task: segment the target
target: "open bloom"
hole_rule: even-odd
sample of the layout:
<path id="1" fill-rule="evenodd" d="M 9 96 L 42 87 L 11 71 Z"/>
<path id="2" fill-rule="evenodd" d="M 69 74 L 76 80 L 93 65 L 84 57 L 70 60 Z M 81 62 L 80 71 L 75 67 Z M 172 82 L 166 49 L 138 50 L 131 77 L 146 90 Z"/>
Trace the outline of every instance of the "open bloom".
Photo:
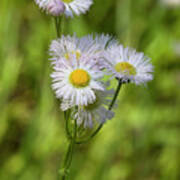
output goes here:
<path id="1" fill-rule="evenodd" d="M 92 128 L 95 123 L 102 124 L 106 122 L 108 120 L 113 118 L 114 114 L 112 111 L 108 110 L 108 106 L 109 106 L 112 99 L 113 93 L 114 95 L 114 91 L 112 88 L 111 90 L 99 91 L 97 91 L 95 92 L 96 96 L 96 100 L 92 103 L 89 104 L 85 106 L 79 106 L 75 108 L 71 111 L 71 116 L 77 120 L 77 124 L 79 125 L 83 124 L 83 125 L 86 129 L 87 127 Z M 64 101 L 63 103 L 62 101 L 61 108 L 64 112 L 65 111 L 68 109 L 76 107 L 67 101 Z"/>
<path id="2" fill-rule="evenodd" d="M 64 101 L 67 100 L 71 103 L 70 104 L 83 106 L 92 103 L 96 100 L 96 97 L 95 90 L 99 90 L 101 91 L 105 89 L 99 81 L 99 80 L 103 75 L 104 74 L 100 71 L 98 69 L 95 61 L 92 61 L 92 59 L 86 56 L 78 56 L 72 52 L 68 54 L 68 58 L 64 57 L 63 57 L 57 61 L 56 62 L 54 66 L 54 71 L 51 76 L 53 79 L 53 83 L 52 87 L 56 92 L 56 96 Z"/>
<path id="3" fill-rule="evenodd" d="M 94 35 L 96 36 L 90 35 L 86 36 L 81 38 L 79 38 L 75 35 L 71 36 L 63 36 L 59 39 L 52 41 L 51 45 L 50 46 L 50 54 L 52 57 L 51 59 L 53 64 L 61 58 L 63 58 L 63 57 L 68 60 L 70 54 L 74 54 L 78 60 L 81 56 L 88 57 L 92 59 L 96 59 L 102 57 L 102 54 L 106 46 L 110 46 L 113 44 L 117 44 L 117 41 L 109 35 L 105 35 L 103 34 L 101 35 Z"/>
<path id="4" fill-rule="evenodd" d="M 150 59 L 147 57 L 142 53 L 135 52 L 137 51 L 129 48 L 125 48 L 121 45 L 117 46 L 116 45 L 111 47 L 105 52 L 105 57 L 104 55 L 105 60 L 102 61 L 102 67 L 106 68 L 108 72 L 112 74 L 113 76 L 114 77 L 120 79 L 123 83 L 130 82 L 137 84 L 145 83 L 153 79 L 152 71 L 153 73 L 153 67 L 150 63 Z"/>
<path id="5" fill-rule="evenodd" d="M 84 14 L 89 9 L 93 2 L 92 0 L 35 0 L 36 4 L 42 9 L 46 11 L 48 13 L 54 16 L 58 16 L 64 13 L 66 17 L 73 17 L 73 14 L 80 15 L 80 14 Z"/>
<path id="6" fill-rule="evenodd" d="M 86 127 L 92 128 L 95 122 L 96 123 L 102 124 L 104 123 L 108 120 L 113 118 L 114 114 L 112 111 L 108 110 L 108 106 L 110 103 L 110 98 L 112 98 L 113 92 L 114 91 L 104 91 L 102 92 L 96 92 L 96 101 L 93 103 L 86 106 L 83 106 L 78 108 L 78 112 L 75 115 L 76 120 L 77 118 L 77 123 L 80 124 L 84 123 L 83 124 L 85 128 Z"/>

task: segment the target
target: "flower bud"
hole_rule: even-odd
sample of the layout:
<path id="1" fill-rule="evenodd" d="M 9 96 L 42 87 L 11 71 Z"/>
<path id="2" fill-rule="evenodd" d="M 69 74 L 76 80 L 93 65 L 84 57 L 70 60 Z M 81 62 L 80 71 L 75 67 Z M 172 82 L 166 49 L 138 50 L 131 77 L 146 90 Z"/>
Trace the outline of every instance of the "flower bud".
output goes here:
<path id="1" fill-rule="evenodd" d="M 51 0 L 48 5 L 47 8 L 48 13 L 54 16 L 58 16 L 64 13 L 65 9 L 65 7 L 64 3 L 60 0 Z"/>

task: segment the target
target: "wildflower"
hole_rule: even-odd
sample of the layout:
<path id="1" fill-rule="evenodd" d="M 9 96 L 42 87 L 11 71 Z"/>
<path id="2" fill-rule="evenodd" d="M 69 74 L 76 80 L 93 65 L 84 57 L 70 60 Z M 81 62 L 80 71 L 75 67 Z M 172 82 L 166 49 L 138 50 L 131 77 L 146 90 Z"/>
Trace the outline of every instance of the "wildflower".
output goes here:
<path id="1" fill-rule="evenodd" d="M 117 46 L 113 46 L 108 49 L 105 53 L 105 59 L 102 63 L 104 64 L 102 66 L 107 69 L 107 71 L 111 73 L 115 78 L 120 79 L 123 83 L 130 82 L 137 84 L 145 83 L 153 79 L 152 73 L 153 71 L 153 67 L 150 63 L 150 59 L 142 54 L 144 53 L 139 53 L 137 52 L 133 49 L 128 48 L 124 48 L 122 47 L 124 46 L 121 45 Z"/>
<path id="2" fill-rule="evenodd" d="M 92 0 L 35 0 L 36 4 L 42 9 L 46 11 L 47 13 L 52 15 L 54 16 L 58 16 L 64 13 L 66 17 L 73 17 L 73 14 L 79 15 L 83 13 L 83 14 L 89 9 L 93 2 Z"/>
<path id="3" fill-rule="evenodd" d="M 87 57 L 87 56 L 92 59 L 96 59 L 102 57 L 102 53 L 107 45 L 117 44 L 117 41 L 113 39 L 110 35 L 106 35 L 102 34 L 103 35 L 95 35 L 95 38 L 93 35 L 89 35 L 78 39 L 76 35 L 70 36 L 63 36 L 59 39 L 52 41 L 52 42 L 50 46 L 50 54 L 52 57 L 51 59 L 53 64 L 61 58 L 63 57 L 67 59 L 68 60 L 71 53 L 75 55 L 78 60 L 81 56 Z"/>
<path id="4" fill-rule="evenodd" d="M 72 118 L 73 117 L 77 120 L 77 124 L 79 125 L 84 124 L 82 125 L 86 128 L 92 128 L 95 123 L 102 124 L 104 124 L 108 119 L 112 119 L 114 115 L 114 114 L 112 111 L 108 110 L 108 107 L 111 101 L 112 97 L 114 93 L 114 90 L 110 89 L 112 90 L 98 91 L 95 92 L 96 96 L 96 100 L 92 103 L 89 104 L 85 106 L 79 106 L 75 108 L 74 109 L 71 114 Z M 73 105 L 67 101 L 63 101 L 61 105 L 62 110 L 65 111 L 70 108 L 73 108 Z"/>
<path id="5" fill-rule="evenodd" d="M 56 62 L 54 66 L 54 71 L 51 76 L 53 79 L 53 83 L 52 87 L 56 92 L 56 96 L 64 101 L 67 100 L 72 104 L 74 105 L 78 105 L 82 106 L 87 105 L 90 103 L 94 103 L 96 99 L 96 96 L 94 90 L 98 90 L 102 91 L 105 89 L 102 85 L 99 81 L 99 79 L 103 76 L 103 72 L 99 71 L 96 65 L 96 64 L 97 63 L 87 56 L 83 56 L 77 57 L 77 55 L 72 52 L 68 52 L 68 59 L 65 57 L 63 57 L 57 61 Z"/>

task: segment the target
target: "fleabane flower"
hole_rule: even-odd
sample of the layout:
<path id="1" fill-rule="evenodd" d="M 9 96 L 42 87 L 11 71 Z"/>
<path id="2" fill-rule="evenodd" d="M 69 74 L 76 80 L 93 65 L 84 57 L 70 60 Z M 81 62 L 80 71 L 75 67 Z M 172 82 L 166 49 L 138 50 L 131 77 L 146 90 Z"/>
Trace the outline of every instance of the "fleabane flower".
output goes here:
<path id="1" fill-rule="evenodd" d="M 145 53 L 140 53 L 133 49 L 127 48 L 129 47 L 125 48 L 121 45 L 117 45 L 119 46 L 113 46 L 106 50 L 105 54 L 104 55 L 104 59 L 102 62 L 102 67 L 106 68 L 109 73 L 113 75 L 114 78 L 120 79 L 123 83 L 130 82 L 134 83 L 138 85 L 142 83 L 144 84 L 149 81 L 153 79 L 153 74 L 152 76 L 153 68 L 153 67 L 151 63 L 150 64 L 150 59 L 143 54 Z"/>
<path id="2" fill-rule="evenodd" d="M 46 11 L 47 13 L 52 15 L 54 16 L 58 16 L 64 13 L 66 17 L 73 17 L 74 14 L 78 15 L 86 13 L 89 9 L 93 2 L 92 0 L 35 0 L 36 4 L 42 9 Z"/>
<path id="3" fill-rule="evenodd" d="M 88 35 L 81 38 L 79 38 L 75 35 L 71 36 L 63 36 L 59 39 L 55 40 L 53 40 L 50 46 L 50 54 L 52 57 L 51 59 L 53 64 L 61 58 L 69 59 L 70 54 L 74 54 L 78 60 L 81 56 L 83 56 L 88 57 L 92 59 L 96 59 L 102 57 L 102 53 L 104 52 L 106 46 L 109 46 L 113 44 L 117 44 L 117 41 L 111 36 L 107 34 L 107 35 L 102 34 L 100 35 Z"/>
<path id="4" fill-rule="evenodd" d="M 103 75 L 104 74 L 100 71 L 98 69 L 95 61 L 93 61 L 87 57 L 83 56 L 77 57 L 77 55 L 73 53 L 69 53 L 68 58 L 63 57 L 57 61 L 56 62 L 54 66 L 54 71 L 51 76 L 53 79 L 53 84 L 52 86 L 56 93 L 57 98 L 62 99 L 60 100 L 64 101 L 68 100 L 70 104 L 81 106 L 87 105 L 91 103 L 95 102 L 96 98 L 95 90 L 99 90 L 102 91 L 105 89 L 99 80 Z"/>
<path id="5" fill-rule="evenodd" d="M 96 100 L 92 103 L 89 104 L 85 106 L 78 106 L 76 107 L 67 101 L 62 102 L 61 107 L 62 110 L 65 111 L 71 108 L 74 108 L 71 110 L 71 114 L 72 118 L 76 119 L 78 125 L 82 125 L 86 128 L 91 128 L 96 124 L 103 124 L 108 120 L 112 119 L 114 115 L 114 114 L 112 111 L 108 110 L 108 106 L 109 106 L 112 99 L 113 93 L 114 95 L 114 91 L 112 88 L 111 90 L 99 91 L 97 91 L 95 92 L 96 96 Z"/>

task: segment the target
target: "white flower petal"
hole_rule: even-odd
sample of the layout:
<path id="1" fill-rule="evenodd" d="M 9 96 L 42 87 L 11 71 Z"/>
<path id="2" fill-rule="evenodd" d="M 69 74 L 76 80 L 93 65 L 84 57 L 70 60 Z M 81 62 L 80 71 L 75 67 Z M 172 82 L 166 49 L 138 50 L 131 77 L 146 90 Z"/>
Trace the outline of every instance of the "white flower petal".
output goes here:
<path id="1" fill-rule="evenodd" d="M 153 70 L 153 66 L 150 64 L 150 60 L 148 57 L 144 56 L 144 53 L 139 53 L 134 50 L 135 49 L 127 48 L 123 48 L 123 46 L 114 44 L 114 45 L 107 49 L 107 50 L 104 54 L 104 58 L 105 59 L 101 60 L 102 66 L 100 67 L 107 69 L 108 73 L 111 73 L 113 77 L 117 78 L 122 80 L 122 82 L 129 82 L 129 81 L 138 85 L 140 84 L 144 84 L 149 81 L 153 79 L 153 75 L 152 74 Z M 136 73 L 129 73 L 128 68 L 126 72 L 125 70 L 122 72 L 118 72 L 115 67 L 118 63 L 126 63 L 134 68 L 135 72 Z"/>

